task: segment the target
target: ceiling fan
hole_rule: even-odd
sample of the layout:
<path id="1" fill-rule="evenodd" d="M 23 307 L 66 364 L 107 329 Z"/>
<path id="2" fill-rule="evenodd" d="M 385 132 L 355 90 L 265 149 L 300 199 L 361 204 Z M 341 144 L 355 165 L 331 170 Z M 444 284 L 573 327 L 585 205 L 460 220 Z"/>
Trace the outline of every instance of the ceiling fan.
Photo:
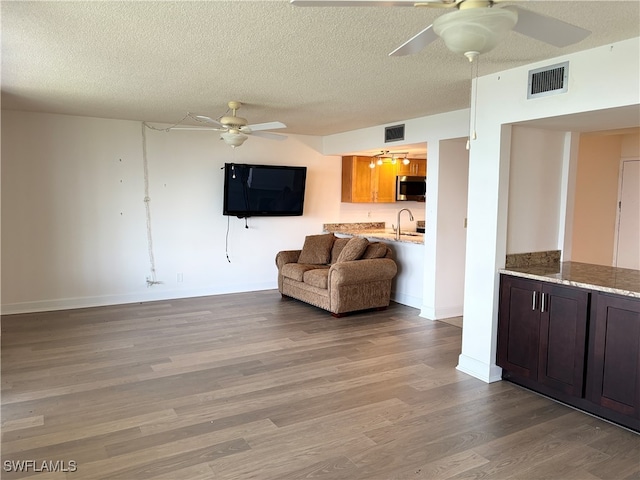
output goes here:
<path id="1" fill-rule="evenodd" d="M 241 146 L 248 137 L 250 135 L 281 141 L 287 139 L 286 135 L 268 132 L 265 130 L 272 130 L 286 128 L 286 125 L 281 122 L 276 121 L 249 125 L 247 119 L 237 116 L 237 110 L 241 107 L 241 103 L 237 101 L 230 101 L 228 104 L 228 111 L 223 115 L 215 119 L 202 115 L 196 115 L 189 113 L 188 116 L 196 121 L 215 125 L 211 127 L 199 127 L 175 126 L 170 129 L 177 130 L 199 130 L 216 131 L 221 132 L 220 137 L 225 143 L 233 148 Z M 231 110 L 231 115 L 226 114 Z"/>
<path id="2" fill-rule="evenodd" d="M 406 6 L 450 8 L 454 10 L 437 17 L 433 23 L 391 52 L 389 56 L 400 56 L 417 53 L 438 38 L 442 38 L 449 49 L 456 53 L 462 53 L 471 61 L 479 55 L 487 52 L 494 48 L 508 31 L 512 30 L 540 41 L 559 47 L 563 47 L 579 42 L 592 32 L 558 19 L 515 6 L 493 7 L 498 3 L 515 0 L 358 0 L 290 0 L 291 5 L 302 6 L 321 6 L 340 7 L 363 6 Z"/>

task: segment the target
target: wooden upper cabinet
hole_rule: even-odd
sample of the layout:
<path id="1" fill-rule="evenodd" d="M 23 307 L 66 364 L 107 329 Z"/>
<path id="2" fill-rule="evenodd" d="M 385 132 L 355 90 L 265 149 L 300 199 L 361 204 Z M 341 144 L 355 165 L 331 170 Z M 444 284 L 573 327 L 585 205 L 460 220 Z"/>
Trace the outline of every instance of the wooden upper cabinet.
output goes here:
<path id="1" fill-rule="evenodd" d="M 347 156 L 342 158 L 342 188 L 341 201 L 345 202 L 360 203 L 373 201 L 373 193 L 372 177 L 370 165 L 371 160 L 369 157 L 357 156 Z"/>
<path id="2" fill-rule="evenodd" d="M 402 160 L 398 160 L 397 164 L 398 166 L 397 175 L 410 176 L 426 176 L 427 170 L 427 163 L 426 159 L 410 159 L 410 163 L 406 165 L 402 163 Z"/>
<path id="3" fill-rule="evenodd" d="M 374 186 L 374 202 L 385 203 L 395 202 L 396 178 L 396 165 L 389 163 L 385 163 L 382 165 L 378 165 L 372 170 Z"/>
<path id="4" fill-rule="evenodd" d="M 342 158 L 342 188 L 341 201 L 352 203 L 388 203 L 395 202 L 396 174 L 396 165 L 391 164 L 375 165 L 375 169 L 370 167 L 371 162 L 376 160 L 371 157 L 359 156 L 346 156 Z"/>

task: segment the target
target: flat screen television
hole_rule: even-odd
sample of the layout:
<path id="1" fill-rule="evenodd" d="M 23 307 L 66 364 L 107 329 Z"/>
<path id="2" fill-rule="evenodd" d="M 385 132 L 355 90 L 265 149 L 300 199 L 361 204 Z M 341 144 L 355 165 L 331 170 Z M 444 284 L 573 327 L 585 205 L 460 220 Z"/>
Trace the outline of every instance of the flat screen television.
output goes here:
<path id="1" fill-rule="evenodd" d="M 296 166 L 261 165 L 225 163 L 224 170 L 224 185 L 223 214 L 243 218 L 255 216 L 299 216 L 303 214 L 307 167 Z"/>

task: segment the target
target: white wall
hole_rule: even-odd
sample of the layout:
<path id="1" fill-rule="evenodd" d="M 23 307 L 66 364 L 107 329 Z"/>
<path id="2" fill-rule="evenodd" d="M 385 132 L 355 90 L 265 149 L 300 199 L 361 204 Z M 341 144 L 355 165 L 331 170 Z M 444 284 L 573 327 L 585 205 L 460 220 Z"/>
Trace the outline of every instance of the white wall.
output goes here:
<path id="1" fill-rule="evenodd" d="M 275 253 L 281 249 L 300 248 L 307 234 L 319 233 L 328 218 L 340 218 L 340 158 L 320 155 L 320 138 L 294 135 L 282 143 L 251 137 L 241 148 L 231 149 L 212 132 L 146 130 L 153 242 L 157 279 L 164 283 L 147 288 L 146 279 L 151 275 L 147 241 L 142 158 L 142 124 L 135 122 L 34 113 L 2 111 L 2 313 L 35 311 L 276 288 Z M 228 162 L 303 165 L 308 167 L 304 216 L 248 219 L 249 230 L 242 219 L 222 216 L 223 163 Z M 230 264 L 224 252 L 229 224 L 228 245 Z"/>
<path id="2" fill-rule="evenodd" d="M 145 276 L 147 272 L 145 221 L 142 199 L 141 134 L 140 124 L 63 116 L 3 112 L 2 127 L 2 303 L 11 306 L 6 311 L 48 307 L 52 301 L 71 305 L 83 298 L 116 296 L 145 291 Z"/>
<path id="3" fill-rule="evenodd" d="M 514 126 L 512 130 L 509 178 L 507 254 L 554 250 L 560 249 L 560 230 L 561 212 L 560 208 L 563 189 L 563 173 L 565 146 L 565 133 L 556 131 Z"/>
<path id="4" fill-rule="evenodd" d="M 429 222 L 425 242 L 435 254 L 429 268 L 424 267 L 425 289 L 421 311 L 421 316 L 433 320 L 463 315 L 465 257 L 468 177 L 469 166 L 468 161 L 468 152 L 465 147 L 466 138 L 439 141 L 438 158 L 430 167 L 429 173 L 439 180 L 434 193 L 437 199 L 434 203 L 434 208 L 429 208 Z"/>

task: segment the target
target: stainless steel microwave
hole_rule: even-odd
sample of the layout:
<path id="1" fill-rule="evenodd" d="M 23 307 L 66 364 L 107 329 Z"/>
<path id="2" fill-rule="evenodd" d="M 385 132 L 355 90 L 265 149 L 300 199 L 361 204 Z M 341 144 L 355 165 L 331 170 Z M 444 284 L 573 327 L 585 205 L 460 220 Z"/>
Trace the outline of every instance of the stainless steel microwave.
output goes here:
<path id="1" fill-rule="evenodd" d="M 424 202 L 426 193 L 426 176 L 397 176 L 396 187 L 396 201 L 417 201 Z"/>

